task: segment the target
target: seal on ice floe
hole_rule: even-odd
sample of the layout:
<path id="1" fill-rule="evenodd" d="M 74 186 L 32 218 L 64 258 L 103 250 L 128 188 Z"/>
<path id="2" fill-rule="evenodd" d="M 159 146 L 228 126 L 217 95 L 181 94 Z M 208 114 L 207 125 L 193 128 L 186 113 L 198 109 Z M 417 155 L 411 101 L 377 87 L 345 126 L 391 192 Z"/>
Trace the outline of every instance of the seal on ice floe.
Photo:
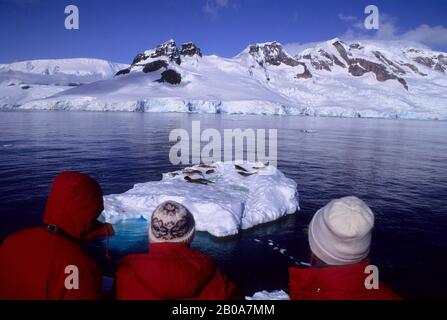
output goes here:
<path id="1" fill-rule="evenodd" d="M 194 175 L 196 174 L 203 175 L 203 172 L 199 170 L 191 168 L 184 168 L 182 172 L 187 175 Z"/>
<path id="2" fill-rule="evenodd" d="M 247 177 L 257 173 L 258 172 L 251 172 L 237 171 L 237 173 L 245 177 Z"/>
<path id="3" fill-rule="evenodd" d="M 236 170 L 247 172 L 249 171 L 247 170 L 246 169 L 239 165 L 235 164 L 234 166 Z"/>
<path id="4" fill-rule="evenodd" d="M 203 168 L 208 169 L 214 169 L 217 167 L 210 165 L 205 164 L 201 164 L 197 166 Z"/>
<path id="5" fill-rule="evenodd" d="M 202 178 L 194 179 L 189 176 L 185 176 L 184 179 L 185 180 L 190 183 L 200 184 L 204 185 L 208 185 L 209 183 L 213 183 L 212 181 L 205 179 Z"/>

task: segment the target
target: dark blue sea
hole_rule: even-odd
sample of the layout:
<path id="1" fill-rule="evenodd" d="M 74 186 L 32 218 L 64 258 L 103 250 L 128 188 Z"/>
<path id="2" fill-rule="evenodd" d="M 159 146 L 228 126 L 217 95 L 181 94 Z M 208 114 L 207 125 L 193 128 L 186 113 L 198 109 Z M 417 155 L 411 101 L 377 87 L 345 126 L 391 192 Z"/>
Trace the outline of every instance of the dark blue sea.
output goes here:
<path id="1" fill-rule="evenodd" d="M 169 163 L 169 132 L 176 128 L 190 129 L 192 120 L 200 120 L 202 129 L 261 128 L 278 129 L 278 168 L 298 183 L 301 211 L 272 223 L 256 227 L 231 238 L 217 239 L 206 233 L 198 233 L 192 245 L 213 256 L 217 265 L 235 281 L 246 295 L 260 290 L 287 289 L 288 281 L 287 268 L 297 261 L 308 261 L 309 253 L 306 230 L 313 213 L 332 199 L 348 195 L 355 195 L 365 200 L 377 215 L 370 260 L 380 269 L 380 278 L 405 298 L 447 298 L 447 122 L 296 117 L 225 115 L 61 112 L 0 112 L 0 240 L 19 229 L 40 224 L 47 196 L 52 180 L 59 171 L 76 170 L 90 174 L 100 183 L 105 194 L 125 192 L 137 183 L 161 179 L 161 173 L 180 168 Z M 129 253 L 147 251 L 147 223 L 143 220 L 132 220 L 116 224 L 117 235 L 110 239 L 111 254 L 115 261 Z M 113 275 L 114 264 L 104 258 L 104 240 L 88 244 L 88 249 L 108 275 Z M 273 248 L 287 249 L 286 255 Z"/>

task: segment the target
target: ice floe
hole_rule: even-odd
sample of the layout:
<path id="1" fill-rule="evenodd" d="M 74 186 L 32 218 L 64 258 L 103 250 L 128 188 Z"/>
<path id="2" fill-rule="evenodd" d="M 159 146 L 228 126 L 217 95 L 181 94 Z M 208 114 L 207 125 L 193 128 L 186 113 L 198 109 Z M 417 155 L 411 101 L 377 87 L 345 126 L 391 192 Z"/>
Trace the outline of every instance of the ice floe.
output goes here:
<path id="1" fill-rule="evenodd" d="M 289 296 L 285 291 L 281 290 L 274 291 L 268 292 L 270 291 L 263 291 L 257 292 L 252 296 L 246 296 L 245 299 L 248 300 L 290 300 Z"/>
<path id="2" fill-rule="evenodd" d="M 220 237 L 237 234 L 240 230 L 247 229 L 260 224 L 273 221 L 285 215 L 295 213 L 299 208 L 297 186 L 296 182 L 288 178 L 274 166 L 266 166 L 262 163 L 222 162 L 217 162 L 211 165 L 197 165 L 180 170 L 163 174 L 162 180 L 136 184 L 133 188 L 124 193 L 108 195 L 104 197 L 105 208 L 102 215 L 103 220 L 113 223 L 123 219 L 142 218 L 149 219 L 154 209 L 161 203 L 168 200 L 176 201 L 185 205 L 194 214 L 197 231 L 206 231 L 215 236 Z"/>

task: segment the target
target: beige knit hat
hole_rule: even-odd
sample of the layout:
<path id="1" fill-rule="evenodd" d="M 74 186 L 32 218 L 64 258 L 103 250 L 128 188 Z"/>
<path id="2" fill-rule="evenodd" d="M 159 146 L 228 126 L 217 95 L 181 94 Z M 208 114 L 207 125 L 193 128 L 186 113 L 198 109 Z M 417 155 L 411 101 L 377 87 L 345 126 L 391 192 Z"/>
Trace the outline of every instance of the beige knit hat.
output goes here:
<path id="1" fill-rule="evenodd" d="M 374 225 L 374 215 L 370 208 L 361 200 L 353 196 L 333 200 L 316 212 L 309 226 L 309 243 L 312 253 L 322 261 L 330 265 L 345 265 L 357 263 L 368 257 L 371 240 L 371 232 Z"/>
<path id="2" fill-rule="evenodd" d="M 168 242 L 185 243 L 191 243 L 195 233 L 195 221 L 193 216 L 187 208 L 177 202 L 171 201 L 166 201 L 158 206 L 152 214 L 151 223 L 149 229 L 149 241 L 152 243 Z"/>

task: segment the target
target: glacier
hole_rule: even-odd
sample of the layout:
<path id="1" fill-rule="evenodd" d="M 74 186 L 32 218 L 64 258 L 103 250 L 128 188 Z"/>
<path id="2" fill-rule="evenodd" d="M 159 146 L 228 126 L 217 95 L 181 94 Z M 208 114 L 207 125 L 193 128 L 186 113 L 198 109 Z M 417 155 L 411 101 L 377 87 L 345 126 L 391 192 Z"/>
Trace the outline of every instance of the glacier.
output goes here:
<path id="1" fill-rule="evenodd" d="M 197 165 L 180 170 L 163 174 L 161 180 L 137 184 L 131 189 L 121 194 L 113 194 L 104 196 L 104 210 L 100 219 L 105 222 L 114 223 L 124 219 L 134 219 L 143 218 L 149 220 L 156 207 L 164 201 L 171 200 L 181 203 L 189 209 L 195 218 L 197 231 L 205 231 L 216 237 L 222 237 L 234 235 L 241 231 L 263 223 L 271 222 L 285 215 L 294 214 L 299 208 L 297 186 L 296 182 L 288 178 L 274 166 L 266 166 L 261 163 L 237 162 L 217 162 L 210 165 Z"/>

